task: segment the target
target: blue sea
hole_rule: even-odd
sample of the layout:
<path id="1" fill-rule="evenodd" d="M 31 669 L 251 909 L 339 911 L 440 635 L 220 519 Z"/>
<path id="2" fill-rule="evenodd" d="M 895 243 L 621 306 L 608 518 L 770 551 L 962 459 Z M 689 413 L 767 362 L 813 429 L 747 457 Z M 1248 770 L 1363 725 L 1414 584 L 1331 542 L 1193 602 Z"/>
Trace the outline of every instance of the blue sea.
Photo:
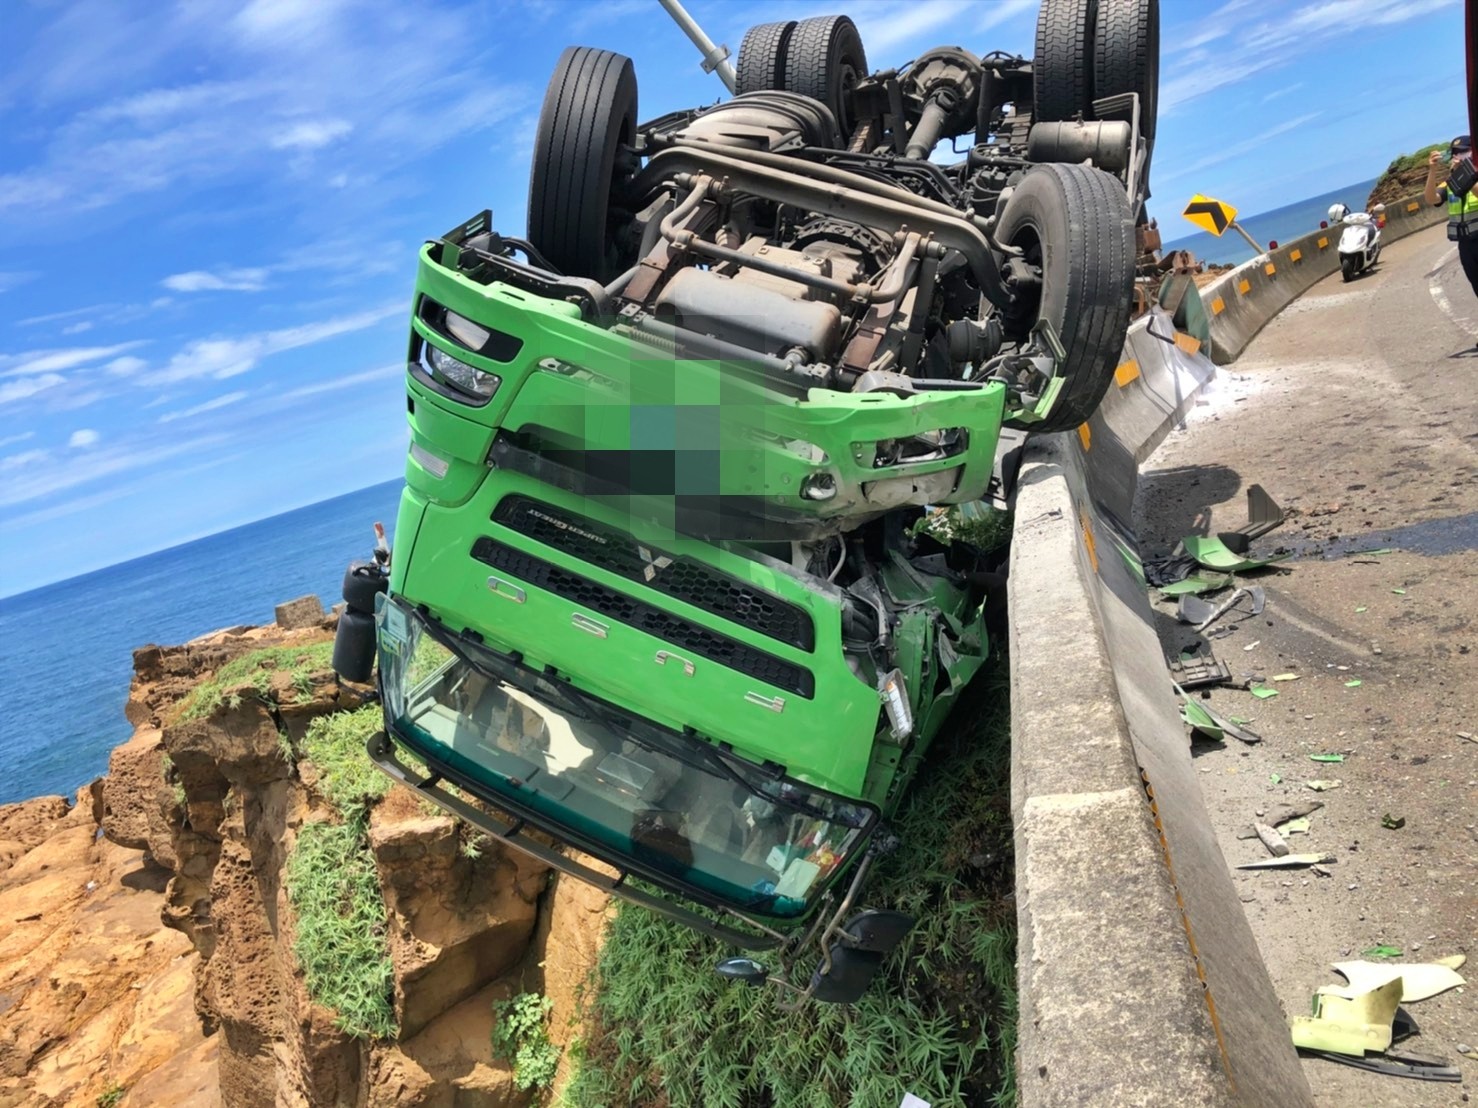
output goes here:
<path id="1" fill-rule="evenodd" d="M 1353 211 L 1362 211 L 1377 179 L 1370 179 L 1260 214 L 1238 213 L 1237 222 L 1266 249 L 1268 242 L 1275 240 L 1281 243 L 1318 229 L 1321 220 L 1326 220 L 1329 207 L 1336 202 L 1343 202 Z M 1247 241 L 1231 229 L 1218 238 L 1206 232 L 1197 232 L 1172 240 L 1169 236 L 1193 225 L 1181 217 L 1178 209 L 1163 215 L 1152 200 L 1150 213 L 1158 219 L 1163 242 L 1162 253 L 1178 250 L 1190 250 L 1198 259 L 1208 262 L 1237 264 L 1251 260 L 1255 255 Z"/>
<path id="2" fill-rule="evenodd" d="M 148 644 L 175 645 L 226 626 L 272 623 L 276 604 L 310 593 L 318 595 L 326 609 L 339 601 L 344 570 L 351 560 L 368 558 L 374 544 L 373 523 L 380 520 L 391 533 L 403 482 L 397 479 L 0 601 L 0 706 L 5 724 L 0 736 L 0 804 L 52 793 L 67 795 L 106 770 L 109 751 L 133 732 L 123 713 L 131 678 L 133 649 Z"/>

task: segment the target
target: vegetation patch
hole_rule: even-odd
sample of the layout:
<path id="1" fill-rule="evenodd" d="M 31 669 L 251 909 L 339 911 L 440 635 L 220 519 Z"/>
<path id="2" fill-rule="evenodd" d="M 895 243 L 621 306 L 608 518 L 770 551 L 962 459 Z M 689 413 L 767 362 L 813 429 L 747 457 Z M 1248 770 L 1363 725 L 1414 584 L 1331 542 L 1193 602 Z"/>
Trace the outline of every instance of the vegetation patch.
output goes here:
<path id="1" fill-rule="evenodd" d="M 314 1001 L 336 1011 L 338 1027 L 357 1037 L 393 1038 L 398 1031 L 392 1004 L 392 966 L 386 938 L 386 911 L 372 855 L 365 836 L 365 817 L 363 811 L 341 824 L 322 821 L 305 824 L 300 831 L 286 869 L 286 889 L 297 916 L 294 952 L 305 973 L 307 990 Z"/>
<path id="2" fill-rule="evenodd" d="M 495 1021 L 492 1033 L 493 1056 L 512 1063 L 514 1083 L 520 1089 L 544 1089 L 552 1083 L 558 1067 L 559 1049 L 548 1039 L 547 1022 L 553 1003 L 548 997 L 533 993 L 524 993 L 509 1000 L 494 1002 L 493 1007 Z"/>
<path id="3" fill-rule="evenodd" d="M 319 769 L 321 792 L 341 817 L 341 822 L 317 821 L 302 826 L 286 868 L 286 890 L 297 916 L 294 952 L 304 970 L 307 989 L 314 1001 L 336 1011 L 338 1027 L 357 1037 L 391 1038 L 399 1032 L 393 1009 L 392 967 L 386 934 L 387 912 L 366 834 L 369 806 L 389 789 L 390 781 L 376 770 L 365 754 L 365 741 L 382 723 L 379 706 L 370 705 L 350 712 L 340 712 L 314 719 L 303 739 L 303 754 Z"/>
<path id="4" fill-rule="evenodd" d="M 919 918 L 917 928 L 885 965 L 864 1000 L 849 1008 L 814 1003 L 793 1014 L 779 1010 L 775 988 L 754 989 L 722 981 L 712 967 L 733 951 L 644 909 L 622 903 L 600 955 L 593 996 L 586 1001 L 586 1039 L 575 1052 L 578 1067 L 562 1099 L 569 1106 L 628 1103 L 725 1108 L 831 1108 L 836 1105 L 897 1106 L 908 1091 L 937 1107 L 1015 1104 L 1015 925 L 1009 795 L 1009 666 L 999 657 L 980 673 L 956 711 L 957 725 L 938 740 L 894 823 L 904 845 L 881 862 L 865 898 L 868 906 L 904 910 Z"/>
<path id="5" fill-rule="evenodd" d="M 310 698 L 312 689 L 312 675 L 328 668 L 331 664 L 333 641 L 307 645 L 265 647 L 233 659 L 195 687 L 181 702 L 175 718 L 179 721 L 198 719 L 209 715 L 225 704 L 235 707 L 243 693 L 249 691 L 265 702 L 272 704 L 272 676 L 279 672 L 287 673 L 294 686 L 295 702 Z"/>
<path id="6" fill-rule="evenodd" d="M 1389 205 L 1421 192 L 1424 186 L 1430 153 L 1435 150 L 1447 151 L 1448 142 L 1438 142 L 1421 148 L 1409 154 L 1399 156 L 1390 163 L 1373 188 L 1366 202 L 1367 210 L 1378 203 Z"/>
<path id="7" fill-rule="evenodd" d="M 122 1100 L 127 1091 L 124 1086 L 114 1082 L 102 1093 L 97 1096 L 95 1101 L 97 1108 L 115 1108 Z"/>
<path id="8" fill-rule="evenodd" d="M 302 741 L 303 754 L 320 772 L 319 788 L 334 807 L 347 818 L 353 818 L 390 789 L 391 781 L 370 762 L 366 752 L 366 741 L 384 725 L 380 705 L 371 704 L 352 711 L 320 716 L 312 721 Z"/>

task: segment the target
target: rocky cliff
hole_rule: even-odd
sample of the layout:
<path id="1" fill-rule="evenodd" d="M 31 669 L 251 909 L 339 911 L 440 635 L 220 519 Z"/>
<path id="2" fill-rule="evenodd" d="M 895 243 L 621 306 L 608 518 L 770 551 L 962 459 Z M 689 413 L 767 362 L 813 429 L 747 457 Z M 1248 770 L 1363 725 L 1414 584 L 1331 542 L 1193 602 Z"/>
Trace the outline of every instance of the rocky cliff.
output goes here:
<path id="1" fill-rule="evenodd" d="M 388 790 L 350 741 L 337 756 L 322 736 L 373 724 L 373 707 L 353 718 L 365 691 L 340 685 L 327 665 L 332 619 L 303 629 L 235 628 L 180 646 L 137 650 L 127 713 L 136 733 L 112 753 L 108 773 L 69 802 L 54 796 L 0 808 L 0 1108 L 16 1104 L 197 1105 L 522 1105 L 535 1094 L 517 1087 L 510 1062 L 494 1056 L 495 1003 L 522 993 L 546 994 L 553 1003 L 548 1037 L 561 1046 L 574 1034 L 578 992 L 593 962 L 609 907 L 602 896 L 478 835 L 402 789 Z M 331 839 L 348 846 L 347 861 L 314 871 L 306 846 Z M 357 865 L 364 873 L 351 905 L 344 881 Z"/>

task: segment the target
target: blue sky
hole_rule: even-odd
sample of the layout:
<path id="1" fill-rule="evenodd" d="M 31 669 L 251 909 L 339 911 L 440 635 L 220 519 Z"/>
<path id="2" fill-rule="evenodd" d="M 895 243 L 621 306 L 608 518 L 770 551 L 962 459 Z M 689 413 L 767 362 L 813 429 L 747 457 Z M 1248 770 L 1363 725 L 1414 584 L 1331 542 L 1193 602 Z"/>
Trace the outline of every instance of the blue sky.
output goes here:
<path id="1" fill-rule="evenodd" d="M 473 3 L 215 0 L 7 0 L 0 44 L 0 540 L 8 570 L 0 595 L 15 593 L 396 476 L 406 448 L 400 380 L 416 247 L 487 206 L 505 230 L 523 225 L 529 151 L 544 84 L 562 47 L 575 42 L 612 48 L 635 58 L 644 119 L 724 94 L 655 0 L 479 0 Z M 1164 0 L 1160 127 L 1151 206 L 1171 239 L 1186 231 L 1175 214 L 1194 190 L 1217 195 L 1250 214 L 1376 175 L 1395 154 L 1464 130 L 1461 0 Z M 848 10 L 858 20 L 873 67 L 896 64 L 937 43 L 1030 53 L 1036 0 L 852 0 L 851 4 L 693 1 L 687 6 L 714 38 L 736 49 L 748 24 Z"/>

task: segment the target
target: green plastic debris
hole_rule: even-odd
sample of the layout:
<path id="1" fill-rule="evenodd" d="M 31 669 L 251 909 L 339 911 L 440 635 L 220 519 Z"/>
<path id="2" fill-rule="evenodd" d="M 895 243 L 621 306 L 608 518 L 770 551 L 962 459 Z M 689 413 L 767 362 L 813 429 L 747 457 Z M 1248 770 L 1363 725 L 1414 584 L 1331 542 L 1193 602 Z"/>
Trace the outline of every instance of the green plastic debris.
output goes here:
<path id="1" fill-rule="evenodd" d="M 1356 613 L 1362 613 L 1368 611 L 1368 606 L 1358 606 L 1354 609 Z"/>
<path id="2" fill-rule="evenodd" d="M 1182 707 L 1182 719 L 1195 730 L 1217 741 L 1223 741 L 1225 737 L 1225 732 L 1202 706 L 1194 700 L 1186 700 Z"/>
<path id="3" fill-rule="evenodd" d="M 1241 726 L 1245 726 L 1253 722 L 1253 718 L 1233 715 L 1226 717 L 1232 722 Z"/>
<path id="4" fill-rule="evenodd" d="M 1334 753 L 1309 755 L 1310 759 L 1316 762 L 1327 763 L 1342 763 L 1345 759 L 1344 754 Z"/>
<path id="5" fill-rule="evenodd" d="M 1364 683 L 1359 679 L 1352 679 L 1345 682 L 1343 687 L 1350 688 L 1355 688 L 1359 687 Z"/>
<path id="6" fill-rule="evenodd" d="M 1272 784 L 1276 785 L 1281 783 L 1283 779 L 1281 775 L 1277 773 L 1272 773 L 1270 776 L 1270 780 Z"/>
<path id="7" fill-rule="evenodd" d="M 1341 782 L 1337 779 L 1320 779 L 1305 782 L 1305 787 L 1317 792 L 1327 791 L 1341 787 Z"/>
<path id="8" fill-rule="evenodd" d="M 1403 953 L 1402 949 L 1386 944 L 1378 944 L 1361 952 L 1362 956 L 1369 958 L 1373 957 L 1384 958 L 1400 957 Z"/>
<path id="9" fill-rule="evenodd" d="M 1285 836 L 1296 834 L 1308 834 L 1312 831 L 1310 817 L 1305 816 L 1289 820 L 1277 825 L 1277 830 Z"/>
<path id="10" fill-rule="evenodd" d="M 1268 699 L 1275 697 L 1279 694 L 1278 690 L 1264 686 L 1258 685 L 1249 687 L 1249 690 L 1254 696 L 1260 699 Z"/>
<path id="11" fill-rule="evenodd" d="M 1238 572 L 1259 569 L 1280 560 L 1287 555 L 1264 559 L 1248 559 L 1231 551 L 1220 538 L 1212 536 L 1193 536 L 1182 538 L 1181 544 L 1189 555 L 1204 567 L 1221 572 Z"/>
<path id="12" fill-rule="evenodd" d="M 1406 590 L 1404 589 L 1396 588 L 1391 590 L 1392 593 L 1396 595 L 1406 595 Z"/>
<path id="13" fill-rule="evenodd" d="M 1232 586 L 1234 579 L 1231 574 L 1192 574 L 1181 580 L 1159 588 L 1159 592 L 1164 596 L 1175 597 L 1188 594 L 1199 595 L 1203 593 L 1215 592 Z"/>
<path id="14" fill-rule="evenodd" d="M 1405 817 L 1393 817 L 1388 813 L 1382 816 L 1381 824 L 1384 829 L 1398 830 L 1404 827 L 1406 822 Z"/>

